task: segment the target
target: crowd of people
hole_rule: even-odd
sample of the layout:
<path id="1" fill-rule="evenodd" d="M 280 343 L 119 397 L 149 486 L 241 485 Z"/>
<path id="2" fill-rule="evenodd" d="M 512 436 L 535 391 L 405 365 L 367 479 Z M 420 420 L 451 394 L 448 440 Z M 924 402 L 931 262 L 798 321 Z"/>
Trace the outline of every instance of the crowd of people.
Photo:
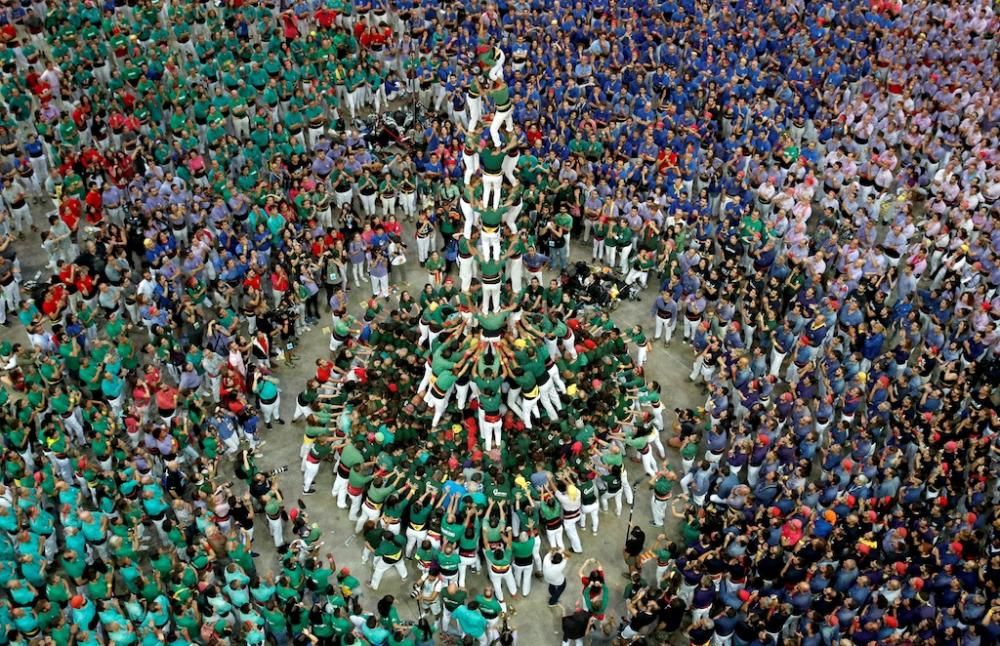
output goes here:
<path id="1" fill-rule="evenodd" d="M 989 2 L 706 2 L 376 2 L 54 3 L 38 0 L 4 7 L 0 22 L 0 324 L 17 328 L 1 346 L 3 447 L 0 493 L 0 644 L 511 644 L 517 641 L 512 614 L 523 597 L 563 607 L 564 645 L 602 629 L 623 643 L 666 643 L 684 634 L 691 644 L 993 643 L 999 634 L 1000 521 L 997 517 L 1000 237 L 1000 99 L 995 89 L 997 19 Z M 304 501 L 321 480 L 352 522 L 370 572 L 338 567 Z M 647 362 L 672 343 L 677 325 L 706 404 L 669 413 L 670 389 L 647 376 Z M 631 526 L 622 568 L 587 558 L 580 535 L 635 504 L 638 523 L 655 526 L 655 542 Z M 258 468 L 273 426 L 302 429 L 302 492 L 282 492 L 277 473 Z M 330 349 L 301 393 L 283 393 L 280 380 L 300 359 L 299 337 L 315 328 L 328 337 Z M 377 592 L 389 571 L 409 582 L 420 613 L 403 620 L 398 599 Z M 625 295 L 645 301 L 648 320 L 620 328 L 612 309 Z M 274 571 L 261 564 L 262 539 L 279 552 Z M 562 598 L 571 576 L 581 578 L 581 595 Z M 46 265 L 36 280 L 22 275 L 22 265 Z M 401 273 L 424 287 L 399 290 Z"/>

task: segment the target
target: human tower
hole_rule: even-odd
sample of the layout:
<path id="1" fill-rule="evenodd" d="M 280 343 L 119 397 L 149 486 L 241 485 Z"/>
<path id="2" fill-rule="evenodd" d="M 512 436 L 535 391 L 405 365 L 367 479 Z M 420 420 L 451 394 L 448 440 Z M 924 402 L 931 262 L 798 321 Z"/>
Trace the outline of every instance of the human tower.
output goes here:
<path id="1" fill-rule="evenodd" d="M 520 418 L 528 430 L 542 410 L 553 420 L 562 408 L 560 394 L 568 390 L 552 358 L 561 354 L 560 344 L 568 355 L 576 355 L 573 331 L 561 324 L 556 334 L 543 335 L 524 320 L 518 300 L 524 285 L 523 256 L 530 251 L 528 237 L 518 229 L 523 207 L 520 183 L 517 174 L 522 143 L 515 133 L 510 92 L 504 77 L 504 54 L 498 47 L 482 46 L 477 50 L 478 75 L 467 88 L 469 116 L 463 152 L 463 185 L 458 203 L 463 221 L 461 234 L 457 236 L 457 261 L 461 293 L 459 310 L 461 314 L 450 326 L 444 321 L 422 321 L 421 341 L 427 340 L 435 357 L 439 356 L 434 348 L 442 332 L 449 336 L 443 350 L 458 360 L 438 371 L 433 360 L 427 363 L 426 373 L 418 391 L 433 414 L 431 429 L 437 429 L 454 397 L 460 411 L 464 409 L 472 389 L 478 401 L 479 432 L 487 451 L 500 444 L 503 403 Z M 551 357 L 546 375 L 536 380 L 518 366 L 519 358 L 526 354 Z M 518 385 L 509 389 L 504 403 L 501 388 L 505 376 Z M 510 299 L 503 301 L 505 279 L 510 281 Z M 492 116 L 483 113 L 486 106 L 492 107 Z M 547 347 L 542 351 L 535 351 L 543 342 Z M 486 378 L 487 388 L 478 387 Z M 453 352 L 456 345 L 465 351 Z"/>

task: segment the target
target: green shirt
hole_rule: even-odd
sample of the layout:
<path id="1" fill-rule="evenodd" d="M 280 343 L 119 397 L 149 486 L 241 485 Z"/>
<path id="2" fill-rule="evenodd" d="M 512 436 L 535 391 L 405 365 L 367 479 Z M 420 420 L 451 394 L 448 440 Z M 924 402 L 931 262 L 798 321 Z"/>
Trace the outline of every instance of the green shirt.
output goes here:
<path id="1" fill-rule="evenodd" d="M 480 153 L 480 162 L 484 172 L 494 175 L 502 173 L 502 165 L 506 155 L 503 150 L 497 149 L 486 145 Z"/>

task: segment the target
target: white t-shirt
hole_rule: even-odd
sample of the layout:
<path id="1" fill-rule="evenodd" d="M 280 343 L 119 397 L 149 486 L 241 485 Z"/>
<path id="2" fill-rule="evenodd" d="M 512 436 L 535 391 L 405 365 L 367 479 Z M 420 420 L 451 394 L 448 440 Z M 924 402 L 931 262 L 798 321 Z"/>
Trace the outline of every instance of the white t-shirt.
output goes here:
<path id="1" fill-rule="evenodd" d="M 542 569 L 543 580 L 548 584 L 558 586 L 563 584 L 566 580 L 565 573 L 568 563 L 567 559 L 563 558 L 558 564 L 552 562 L 553 553 L 549 553 L 543 558 Z"/>

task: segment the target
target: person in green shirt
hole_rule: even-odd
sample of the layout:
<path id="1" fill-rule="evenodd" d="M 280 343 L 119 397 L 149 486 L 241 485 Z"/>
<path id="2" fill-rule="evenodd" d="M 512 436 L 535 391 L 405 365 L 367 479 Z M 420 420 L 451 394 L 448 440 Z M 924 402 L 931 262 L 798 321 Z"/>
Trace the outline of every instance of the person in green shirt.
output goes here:
<path id="1" fill-rule="evenodd" d="M 492 257 L 486 256 L 480 257 L 478 265 L 482 290 L 482 303 L 481 307 L 484 312 L 503 312 L 501 301 L 501 294 L 503 283 L 504 262 L 497 256 Z"/>
<path id="2" fill-rule="evenodd" d="M 496 78 L 489 89 L 489 94 L 495 105 L 494 115 L 489 128 L 491 139 L 497 148 L 501 147 L 500 128 L 504 127 L 508 133 L 513 132 L 513 121 L 512 117 L 513 105 L 511 100 L 509 87 L 502 78 Z"/>
<path id="3" fill-rule="evenodd" d="M 481 204 L 483 208 L 500 209 L 502 200 L 503 165 L 508 149 L 497 140 L 492 147 L 488 145 L 483 146 L 479 154 L 482 177 L 482 200 Z M 513 145 L 517 142 L 513 142 L 507 145 Z"/>
<path id="4" fill-rule="evenodd" d="M 395 569 L 401 579 L 405 581 L 409 575 L 403 557 L 403 552 L 406 542 L 406 538 L 385 530 L 380 545 L 375 549 L 373 564 L 373 573 L 370 585 L 373 590 L 377 590 L 385 573 L 390 569 Z"/>
<path id="5" fill-rule="evenodd" d="M 422 543 L 426 539 L 428 532 L 428 523 L 431 513 L 435 510 L 432 504 L 434 495 L 432 491 L 425 491 L 422 495 L 412 502 L 410 506 L 407 527 L 405 533 L 407 540 L 405 551 L 407 558 L 411 558 L 418 543 Z"/>
<path id="6" fill-rule="evenodd" d="M 650 479 L 650 487 L 653 493 L 651 501 L 652 524 L 656 527 L 661 527 L 664 522 L 665 515 L 669 501 L 672 496 L 673 485 L 677 478 L 676 474 L 667 467 L 656 472 Z"/>
<path id="7" fill-rule="evenodd" d="M 456 581 L 452 581 L 441 591 L 442 611 L 442 629 L 446 632 L 450 632 L 452 628 L 453 613 L 459 608 L 464 606 L 468 598 L 468 592 L 459 586 Z"/>
<path id="8" fill-rule="evenodd" d="M 512 549 L 511 528 L 506 527 L 501 534 L 502 543 L 491 547 L 485 527 L 482 534 L 483 551 L 488 567 L 488 576 L 496 593 L 498 602 L 504 603 L 503 586 L 505 584 L 512 597 L 516 599 L 518 589 L 512 567 Z"/>
<path id="9" fill-rule="evenodd" d="M 474 600 L 465 605 L 460 605 L 445 615 L 457 621 L 462 634 L 472 638 L 475 642 L 483 643 L 489 623 L 480 610 L 480 606 L 478 602 Z"/>
<path id="10" fill-rule="evenodd" d="M 620 517 L 622 512 L 622 497 L 623 493 L 622 472 L 622 464 L 613 464 L 607 474 L 601 476 L 604 484 L 604 490 L 600 498 L 601 511 L 608 511 L 608 500 L 615 500 L 616 515 Z"/>

